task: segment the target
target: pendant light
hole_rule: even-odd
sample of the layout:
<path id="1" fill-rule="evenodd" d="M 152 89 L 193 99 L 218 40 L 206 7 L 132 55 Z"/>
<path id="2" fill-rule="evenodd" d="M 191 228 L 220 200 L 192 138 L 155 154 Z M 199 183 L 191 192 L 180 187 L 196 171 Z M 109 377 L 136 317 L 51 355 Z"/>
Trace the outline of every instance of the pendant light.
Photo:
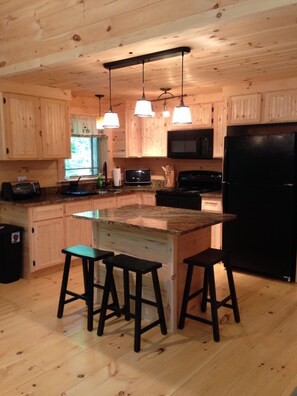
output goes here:
<path id="1" fill-rule="evenodd" d="M 117 113 L 113 112 L 111 102 L 111 70 L 109 67 L 109 94 L 110 106 L 109 111 L 104 114 L 103 127 L 104 128 L 119 128 L 119 121 Z"/>
<path id="2" fill-rule="evenodd" d="M 99 114 L 97 118 L 96 119 L 96 129 L 101 131 L 102 130 L 104 129 L 103 124 L 103 117 L 101 113 L 101 98 L 105 96 L 101 94 L 97 94 L 95 95 L 99 100 Z"/>
<path id="3" fill-rule="evenodd" d="M 180 102 L 179 106 L 176 106 L 174 110 L 172 121 L 173 124 L 191 124 L 192 120 L 190 110 L 188 106 L 185 106 L 183 98 L 184 97 L 183 90 L 183 76 L 184 70 L 183 72 L 184 60 L 184 53 L 182 50 L 182 74 L 181 95 Z"/>
<path id="4" fill-rule="evenodd" d="M 145 98 L 144 85 L 144 60 L 142 60 L 142 98 L 138 100 L 137 100 L 135 108 L 134 115 L 135 115 L 139 117 L 152 117 L 152 106 L 150 101 L 149 101 Z"/>

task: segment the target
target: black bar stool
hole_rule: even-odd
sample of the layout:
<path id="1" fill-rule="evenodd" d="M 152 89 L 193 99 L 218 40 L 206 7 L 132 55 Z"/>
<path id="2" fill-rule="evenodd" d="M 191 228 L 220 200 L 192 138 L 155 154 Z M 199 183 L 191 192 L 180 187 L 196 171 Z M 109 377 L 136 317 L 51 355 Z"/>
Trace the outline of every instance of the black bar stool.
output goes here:
<path id="1" fill-rule="evenodd" d="M 106 265 L 106 277 L 102 301 L 97 335 L 103 335 L 105 320 L 108 318 L 121 313 L 125 315 L 125 320 L 129 321 L 131 318 L 135 318 L 134 335 L 134 352 L 140 352 L 141 334 L 160 324 L 162 334 L 167 334 L 167 330 L 164 313 L 158 276 L 157 269 L 162 267 L 161 263 L 146 260 L 137 258 L 122 254 L 117 255 L 103 260 Z M 124 302 L 124 306 L 119 310 L 116 308 L 110 307 L 114 312 L 107 316 L 106 312 L 108 308 L 108 298 L 111 290 L 110 287 L 113 276 L 113 267 L 123 269 Z M 159 319 L 142 328 L 141 327 L 141 319 L 142 303 L 154 306 L 157 308 Z M 142 298 L 142 275 L 149 273 L 149 271 L 152 275 L 153 284 L 155 294 L 156 302 Z M 136 292 L 135 296 L 130 294 L 129 275 L 129 271 L 136 273 Z M 131 299 L 135 300 L 135 314 L 132 313 L 130 307 L 130 301 Z"/>
<path id="2" fill-rule="evenodd" d="M 220 341 L 218 315 L 217 310 L 223 306 L 233 309 L 234 318 L 236 322 L 240 322 L 240 318 L 232 270 L 228 256 L 224 251 L 217 249 L 209 248 L 196 255 L 184 259 L 184 263 L 188 264 L 188 267 L 182 304 L 178 327 L 183 330 L 186 317 L 198 321 L 211 325 L 213 328 L 213 337 L 215 341 Z M 220 262 L 224 263 L 228 279 L 230 294 L 221 301 L 217 301 L 216 296 L 216 292 L 214 272 L 214 265 Z M 212 320 L 208 320 L 204 318 L 187 313 L 187 308 L 188 302 L 202 293 L 201 308 L 201 312 L 206 312 L 206 306 L 208 301 L 211 306 L 211 314 Z M 204 280 L 202 288 L 190 294 L 190 290 L 194 266 L 200 267 L 204 267 Z M 208 299 L 208 288 L 210 297 Z M 231 304 L 226 302 L 231 300 Z"/>
<path id="3" fill-rule="evenodd" d="M 88 331 L 93 331 L 93 316 L 99 312 L 101 308 L 94 310 L 94 288 L 104 289 L 104 286 L 94 282 L 94 264 L 95 262 L 114 255 L 114 253 L 110 251 L 100 250 L 84 245 L 77 245 L 71 247 L 62 249 L 62 253 L 66 254 L 61 288 L 57 316 L 58 318 L 62 318 L 65 304 L 72 302 L 78 299 L 83 299 L 86 303 L 88 312 L 87 317 L 87 327 Z M 84 293 L 81 294 L 68 290 L 67 287 L 72 256 L 77 257 L 82 259 L 83 276 L 84 284 Z M 113 304 L 119 308 L 118 300 L 114 283 L 112 278 L 110 287 L 112 292 Z M 66 300 L 66 295 L 73 296 Z"/>

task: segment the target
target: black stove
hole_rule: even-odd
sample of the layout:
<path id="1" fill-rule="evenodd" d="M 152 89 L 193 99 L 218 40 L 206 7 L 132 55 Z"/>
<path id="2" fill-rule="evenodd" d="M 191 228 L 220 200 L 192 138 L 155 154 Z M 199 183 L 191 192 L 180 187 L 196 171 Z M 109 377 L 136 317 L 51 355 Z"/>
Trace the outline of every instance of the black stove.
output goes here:
<path id="1" fill-rule="evenodd" d="M 156 190 L 156 204 L 159 206 L 164 206 L 190 209 L 201 210 L 201 193 L 216 191 L 220 191 L 222 186 L 222 172 L 207 171 L 194 170 L 190 171 L 180 171 L 178 177 L 178 188 Z"/>

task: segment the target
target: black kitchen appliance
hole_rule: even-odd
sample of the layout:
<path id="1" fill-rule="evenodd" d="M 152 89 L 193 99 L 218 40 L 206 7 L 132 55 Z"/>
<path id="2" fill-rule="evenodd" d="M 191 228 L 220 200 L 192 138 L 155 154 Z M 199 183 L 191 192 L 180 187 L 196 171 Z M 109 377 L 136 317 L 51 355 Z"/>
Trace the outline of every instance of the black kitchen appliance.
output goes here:
<path id="1" fill-rule="evenodd" d="M 234 267 L 242 270 L 290 281 L 295 280 L 296 254 L 296 157 L 296 133 L 260 135 L 261 127 L 256 125 L 254 129 L 259 135 L 253 135 L 253 129 L 251 125 L 247 128 L 242 127 L 241 134 L 247 133 L 251 136 L 226 136 L 225 141 L 225 149 L 223 179 L 223 212 L 237 214 L 237 220 L 223 224 L 223 249 L 229 252 Z M 228 127 L 228 135 L 233 133 L 233 127 Z M 266 124 L 265 133 L 270 128 Z M 238 126 L 234 132 L 238 135 Z"/>
<path id="2" fill-rule="evenodd" d="M 41 190 L 40 185 L 38 181 L 34 180 L 35 181 L 15 182 L 3 182 L 2 184 L 1 191 L 1 195 L 2 199 L 7 200 L 12 200 L 27 199 L 40 196 L 41 192 Z"/>
<path id="3" fill-rule="evenodd" d="M 167 140 L 167 154 L 168 158 L 181 159 L 213 159 L 213 129 L 200 129 L 198 130 L 180 130 L 168 131 Z"/>
<path id="4" fill-rule="evenodd" d="M 124 173 L 124 179 L 125 185 L 131 185 L 129 186 L 138 185 L 150 185 L 151 183 L 151 171 L 148 169 L 126 169 Z"/>
<path id="5" fill-rule="evenodd" d="M 156 190 L 156 202 L 157 206 L 163 206 L 181 208 L 197 210 L 201 210 L 201 193 L 215 191 L 220 191 L 222 187 L 222 173 L 220 172 L 195 170 L 191 170 L 187 171 L 180 171 L 178 175 L 178 188 Z"/>

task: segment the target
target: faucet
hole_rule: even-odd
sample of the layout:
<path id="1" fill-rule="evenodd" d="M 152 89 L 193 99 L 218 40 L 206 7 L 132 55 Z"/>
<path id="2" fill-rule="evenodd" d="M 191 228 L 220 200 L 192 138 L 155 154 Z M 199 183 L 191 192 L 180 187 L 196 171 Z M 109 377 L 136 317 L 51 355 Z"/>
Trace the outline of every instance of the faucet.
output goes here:
<path id="1" fill-rule="evenodd" d="M 78 184 L 82 176 L 79 176 L 77 180 L 73 181 L 70 181 L 70 189 L 75 190 L 77 187 L 78 189 Z"/>
<path id="2" fill-rule="evenodd" d="M 103 174 L 104 180 L 103 184 L 104 188 L 107 188 L 107 163 L 105 162 L 104 161 L 102 170 Z"/>

